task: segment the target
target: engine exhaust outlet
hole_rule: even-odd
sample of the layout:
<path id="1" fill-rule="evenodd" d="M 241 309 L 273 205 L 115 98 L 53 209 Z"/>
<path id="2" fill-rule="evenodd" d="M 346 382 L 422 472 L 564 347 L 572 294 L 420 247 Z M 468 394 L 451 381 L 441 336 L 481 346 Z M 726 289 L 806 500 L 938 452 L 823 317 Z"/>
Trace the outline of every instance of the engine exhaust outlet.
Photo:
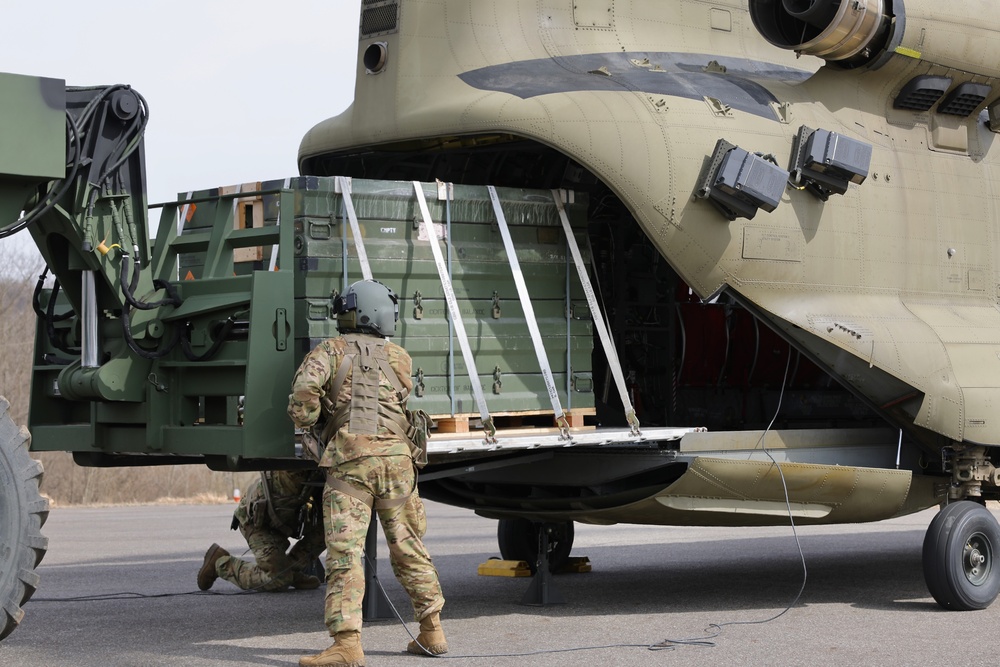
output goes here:
<path id="1" fill-rule="evenodd" d="M 771 44 L 800 53 L 854 66 L 870 61 L 884 46 L 887 40 L 891 18 L 886 11 L 886 0 L 750 0 L 749 9 L 752 21 L 760 34 Z"/>

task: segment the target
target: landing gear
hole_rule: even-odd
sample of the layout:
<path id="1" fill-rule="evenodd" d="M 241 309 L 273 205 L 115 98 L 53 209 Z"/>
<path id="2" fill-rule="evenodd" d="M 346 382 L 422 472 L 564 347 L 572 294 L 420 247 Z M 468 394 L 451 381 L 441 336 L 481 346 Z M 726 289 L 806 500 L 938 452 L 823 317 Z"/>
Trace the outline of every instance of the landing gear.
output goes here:
<path id="1" fill-rule="evenodd" d="M 959 501 L 948 505 L 931 521 L 923 545 L 923 564 L 926 583 L 934 599 L 945 609 L 962 611 L 983 609 L 990 605 L 1000 592 L 1000 526 L 992 513 L 980 504 L 970 501 Z"/>
<path id="2" fill-rule="evenodd" d="M 42 465 L 28 456 L 29 437 L 26 431 L 17 427 L 8 414 L 9 402 L 0 396 L 0 609 L 0 640 L 10 634 L 20 622 L 24 614 L 21 606 L 31 597 L 40 579 L 34 571 L 47 550 L 47 539 L 41 535 L 40 530 L 48 515 L 48 503 L 39 494 L 38 485 L 42 476 Z"/>
<path id="3" fill-rule="evenodd" d="M 521 518 L 500 519 L 498 526 L 498 540 L 501 557 L 506 560 L 522 560 L 528 562 L 533 574 L 536 570 L 539 552 L 540 529 L 544 526 L 548 531 L 548 544 L 547 553 L 550 573 L 559 570 L 568 560 L 574 540 L 574 529 L 572 521 L 548 523 L 537 523 Z"/>

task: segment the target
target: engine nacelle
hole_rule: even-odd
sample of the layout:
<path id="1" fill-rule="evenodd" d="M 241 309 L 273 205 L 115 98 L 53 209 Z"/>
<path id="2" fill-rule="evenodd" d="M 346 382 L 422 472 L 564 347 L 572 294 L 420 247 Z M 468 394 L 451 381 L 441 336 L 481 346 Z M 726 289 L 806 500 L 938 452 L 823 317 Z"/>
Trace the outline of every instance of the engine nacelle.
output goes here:
<path id="1" fill-rule="evenodd" d="M 750 0 L 749 7 L 751 18 L 758 31 L 769 42 L 779 47 L 851 66 L 867 63 L 885 48 L 890 31 L 891 17 L 886 7 L 886 0 Z"/>
<path id="2" fill-rule="evenodd" d="M 877 68 L 893 57 L 914 58 L 964 72 L 993 78 L 1000 77 L 1000 16 L 995 11 L 992 0 L 965 0 L 961 2 L 943 3 L 939 0 L 749 0 L 749 14 L 758 31 L 770 44 L 802 54 L 817 56 L 845 68 L 864 66 Z"/>

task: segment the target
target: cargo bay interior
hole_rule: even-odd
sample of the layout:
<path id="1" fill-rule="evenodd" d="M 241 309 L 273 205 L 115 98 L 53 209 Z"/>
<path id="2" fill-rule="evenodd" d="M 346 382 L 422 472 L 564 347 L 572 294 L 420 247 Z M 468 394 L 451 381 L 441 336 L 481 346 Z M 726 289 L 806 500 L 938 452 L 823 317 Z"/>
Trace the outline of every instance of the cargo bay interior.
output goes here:
<path id="1" fill-rule="evenodd" d="M 591 273 L 627 378 L 630 395 L 641 423 L 652 426 L 703 426 L 710 430 L 761 429 L 767 426 L 777 406 L 787 364 L 788 374 L 784 402 L 774 428 L 816 428 L 883 424 L 879 416 L 798 351 L 789 349 L 788 343 L 725 292 L 706 302 L 695 296 L 648 240 L 622 201 L 590 172 L 561 153 L 538 143 L 507 135 L 455 138 L 373 149 L 357 154 L 319 156 L 304 163 L 304 173 L 390 180 L 403 179 L 532 188 L 562 188 L 588 194 L 588 235 L 592 252 Z M 595 343 L 592 356 L 597 424 L 622 426 L 625 421 L 600 345 Z"/>

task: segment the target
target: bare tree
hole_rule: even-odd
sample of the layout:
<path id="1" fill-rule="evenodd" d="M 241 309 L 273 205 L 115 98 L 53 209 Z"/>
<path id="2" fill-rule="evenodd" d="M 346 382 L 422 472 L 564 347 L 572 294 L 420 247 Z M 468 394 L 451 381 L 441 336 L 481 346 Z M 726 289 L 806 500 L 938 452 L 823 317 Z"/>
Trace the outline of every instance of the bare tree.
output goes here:
<path id="1" fill-rule="evenodd" d="M 31 304 L 36 277 L 41 271 L 42 265 L 41 258 L 6 243 L 0 245 L 0 394 L 5 395 L 11 404 L 10 413 L 16 423 L 27 422 L 28 396 L 30 385 L 35 319 Z"/>

